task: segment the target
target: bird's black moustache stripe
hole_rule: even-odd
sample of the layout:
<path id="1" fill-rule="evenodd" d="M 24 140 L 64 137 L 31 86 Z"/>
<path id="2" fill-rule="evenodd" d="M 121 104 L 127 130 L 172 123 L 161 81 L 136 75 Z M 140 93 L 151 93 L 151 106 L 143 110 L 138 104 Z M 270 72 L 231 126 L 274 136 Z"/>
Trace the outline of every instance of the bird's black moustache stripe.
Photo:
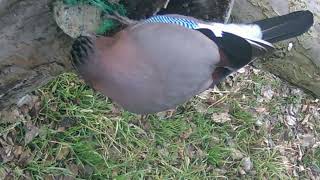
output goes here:
<path id="1" fill-rule="evenodd" d="M 71 49 L 71 59 L 72 63 L 75 68 L 82 64 L 84 64 L 88 61 L 89 57 L 90 54 L 94 53 L 93 43 L 91 39 L 89 37 L 83 36 L 79 36 L 74 42 Z"/>

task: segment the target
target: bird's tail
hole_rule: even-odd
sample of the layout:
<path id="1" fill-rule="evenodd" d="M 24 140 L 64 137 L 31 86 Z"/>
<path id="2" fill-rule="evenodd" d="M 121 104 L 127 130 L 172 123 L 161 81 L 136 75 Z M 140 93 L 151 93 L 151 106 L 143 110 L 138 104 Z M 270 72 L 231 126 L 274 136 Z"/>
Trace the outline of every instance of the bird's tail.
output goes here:
<path id="1" fill-rule="evenodd" d="M 271 43 L 273 43 L 291 38 L 298 36 L 304 33 L 309 30 L 309 29 L 313 24 L 314 22 L 313 15 L 310 11 L 306 10 L 307 11 L 298 11 L 290 13 L 286 15 L 274 17 L 258 21 L 251 23 L 257 25 L 261 28 L 262 32 L 262 39 Z"/>

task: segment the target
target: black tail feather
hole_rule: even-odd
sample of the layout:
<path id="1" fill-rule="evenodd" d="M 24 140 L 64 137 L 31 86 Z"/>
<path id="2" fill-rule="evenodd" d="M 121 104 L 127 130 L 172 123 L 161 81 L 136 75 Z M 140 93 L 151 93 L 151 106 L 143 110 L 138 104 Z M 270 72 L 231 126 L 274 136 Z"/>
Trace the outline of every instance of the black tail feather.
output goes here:
<path id="1" fill-rule="evenodd" d="M 298 11 L 281 16 L 266 19 L 254 22 L 253 24 L 256 24 L 260 26 L 263 32 L 263 40 L 273 43 L 291 38 L 298 36 L 304 33 L 309 30 L 309 29 L 313 24 L 314 22 L 313 15 L 310 11 L 306 10 L 307 11 Z"/>

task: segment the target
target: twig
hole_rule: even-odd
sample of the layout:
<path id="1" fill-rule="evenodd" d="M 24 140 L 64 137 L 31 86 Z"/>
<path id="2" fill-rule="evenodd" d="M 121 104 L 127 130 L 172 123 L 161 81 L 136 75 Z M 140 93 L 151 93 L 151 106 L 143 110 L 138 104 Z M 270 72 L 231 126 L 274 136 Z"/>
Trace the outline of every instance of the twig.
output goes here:
<path id="1" fill-rule="evenodd" d="M 112 13 L 115 15 L 110 15 L 108 14 L 104 16 L 105 18 L 112 19 L 118 21 L 123 24 L 128 25 L 136 24 L 138 21 L 130 19 L 124 16 L 122 16 L 116 12 Z"/>
<path id="2" fill-rule="evenodd" d="M 166 0 L 165 4 L 164 4 L 163 8 L 166 9 L 170 1 L 171 0 Z"/>

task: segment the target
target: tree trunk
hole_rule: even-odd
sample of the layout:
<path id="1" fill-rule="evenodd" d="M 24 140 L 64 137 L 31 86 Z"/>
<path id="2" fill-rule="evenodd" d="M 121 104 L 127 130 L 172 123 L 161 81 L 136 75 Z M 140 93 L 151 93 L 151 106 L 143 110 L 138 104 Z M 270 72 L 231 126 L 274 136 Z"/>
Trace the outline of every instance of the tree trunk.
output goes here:
<path id="1" fill-rule="evenodd" d="M 0 86 L 0 110 L 14 103 L 25 94 L 34 90 L 47 82 L 52 78 L 65 71 L 71 67 L 67 58 L 68 51 L 72 40 L 59 29 L 54 21 L 50 5 L 52 0 L 2 0 L 0 3 Z"/>
<path id="2" fill-rule="evenodd" d="M 236 18 L 237 21 L 246 22 L 250 22 L 268 17 L 285 14 L 293 11 L 305 9 L 312 10 L 315 16 L 315 21 L 314 25 L 309 32 L 297 38 L 288 40 L 278 44 L 279 46 L 278 50 L 270 57 L 264 60 L 258 61 L 254 65 L 266 70 L 293 84 L 310 92 L 319 97 L 320 95 L 320 27 L 319 21 L 320 15 L 320 1 L 314 0 L 236 0 L 233 9 L 232 16 Z M 293 43 L 293 47 L 291 51 L 288 50 L 289 43 Z"/>

